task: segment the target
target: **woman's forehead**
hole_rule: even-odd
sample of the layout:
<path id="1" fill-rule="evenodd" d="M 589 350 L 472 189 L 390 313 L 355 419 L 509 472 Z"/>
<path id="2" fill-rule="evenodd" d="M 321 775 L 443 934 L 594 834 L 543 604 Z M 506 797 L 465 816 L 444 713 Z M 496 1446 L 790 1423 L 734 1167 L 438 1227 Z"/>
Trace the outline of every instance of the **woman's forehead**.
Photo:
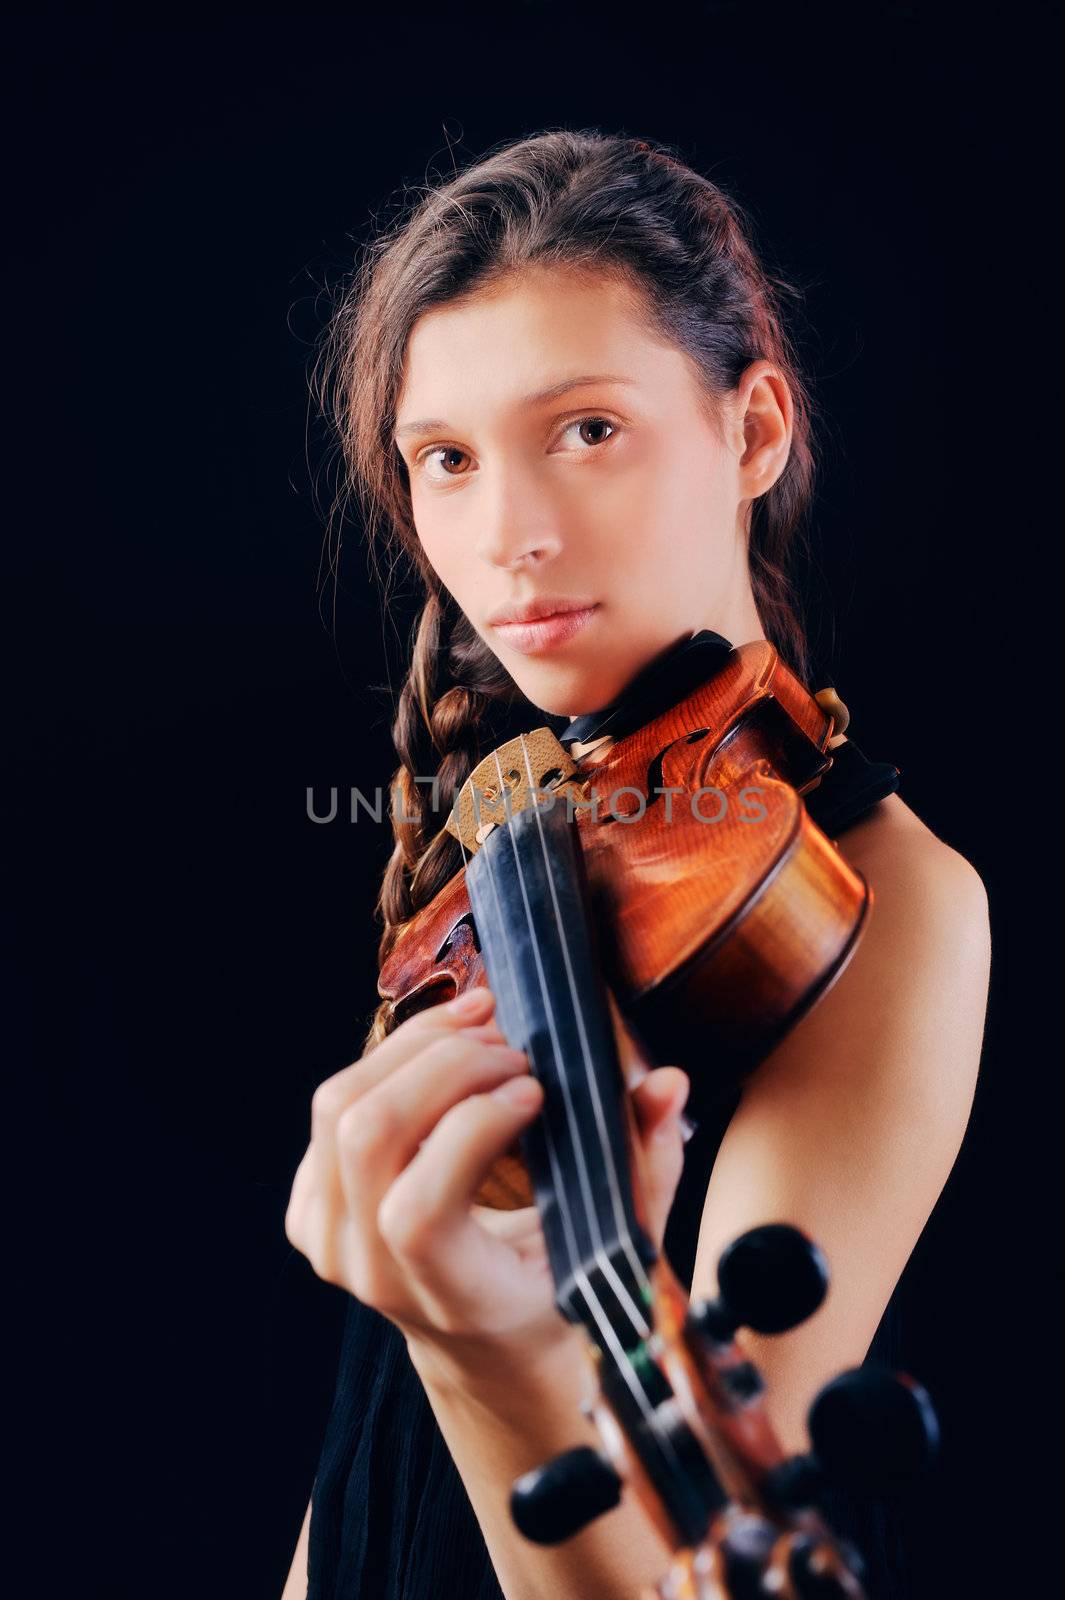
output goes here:
<path id="1" fill-rule="evenodd" d="M 651 336 L 635 314 L 631 297 L 620 285 L 539 274 L 534 281 L 519 280 L 504 290 L 433 308 L 415 323 L 408 344 L 397 414 L 396 438 L 401 440 L 426 427 L 436 428 L 460 421 L 449 413 L 460 403 L 483 414 L 487 410 L 525 410 L 550 403 L 575 386 L 617 385 L 630 390 L 678 376 L 684 359 L 680 351 Z"/>

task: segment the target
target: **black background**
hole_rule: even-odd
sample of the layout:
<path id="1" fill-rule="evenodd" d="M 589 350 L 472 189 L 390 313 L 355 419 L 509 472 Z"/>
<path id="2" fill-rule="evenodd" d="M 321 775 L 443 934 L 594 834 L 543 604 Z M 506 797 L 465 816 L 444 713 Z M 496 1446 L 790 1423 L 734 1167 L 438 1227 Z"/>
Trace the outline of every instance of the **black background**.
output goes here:
<path id="1" fill-rule="evenodd" d="M 868 756 L 897 763 L 906 801 L 983 874 L 993 911 L 994 978 L 983 1069 L 966 1146 L 904 1277 L 910 1364 L 935 1395 L 947 1438 L 942 1471 L 910 1519 L 923 1596 L 963 1593 L 1004 1561 L 1006 1537 L 988 1511 L 988 1464 L 1011 1445 L 1007 1408 L 987 1404 L 989 1248 L 1002 1234 L 1003 1169 L 1022 1166 L 1006 1039 L 1005 863 L 982 755 L 996 711 L 1003 573 L 1010 564 L 986 501 L 1003 431 L 986 413 L 988 307 L 1004 292 L 994 192 L 1015 90 L 999 53 L 1004 23 L 901 3 L 839 8 L 706 4 L 627 11 L 530 0 L 505 6 L 405 7 L 393 21 L 343 8 L 151 9 L 137 23 L 49 10 L 21 23 L 15 45 L 16 291 L 7 302 L 9 336 L 26 353 L 16 398 L 27 434 L 13 476 L 25 499 L 14 533 L 16 622 L 22 622 L 14 853 L 28 890 L 19 900 L 17 1009 L 32 1021 L 33 1082 L 42 1092 L 27 1126 L 47 1172 L 22 1203 L 48 1313 L 40 1335 L 48 1364 L 37 1488 L 53 1512 L 53 1537 L 38 1551 L 38 1592 L 59 1593 L 66 1573 L 86 1596 L 279 1595 L 308 1496 L 332 1391 L 344 1298 L 286 1244 L 282 1222 L 316 1084 L 356 1055 L 375 991 L 373 899 L 389 846 L 387 828 L 307 820 L 306 787 L 386 784 L 393 769 L 386 682 L 396 675 L 413 610 L 399 598 L 385 621 L 352 527 L 334 584 L 322 565 L 321 431 L 308 423 L 306 364 L 333 285 L 376 214 L 387 217 L 400 192 L 521 133 L 582 124 L 665 140 L 750 207 L 771 261 L 807 292 L 803 349 L 828 418 L 810 587 L 814 643 L 852 710 L 852 732 Z"/>

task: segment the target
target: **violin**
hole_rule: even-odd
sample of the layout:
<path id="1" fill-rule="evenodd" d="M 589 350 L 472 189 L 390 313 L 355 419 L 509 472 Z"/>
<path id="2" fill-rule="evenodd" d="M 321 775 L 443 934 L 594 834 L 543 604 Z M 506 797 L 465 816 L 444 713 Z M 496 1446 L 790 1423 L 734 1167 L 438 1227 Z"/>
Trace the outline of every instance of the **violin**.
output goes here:
<path id="1" fill-rule="evenodd" d="M 557 1543 L 615 1505 L 628 1485 L 674 1555 L 655 1592 L 660 1600 L 740 1600 L 741 1596 L 861 1597 L 860 1555 L 830 1533 L 818 1509 L 819 1494 L 835 1478 L 872 1480 L 870 1445 L 875 1445 L 882 1485 L 925 1470 L 936 1444 L 936 1420 L 926 1393 L 912 1380 L 862 1368 L 823 1388 L 809 1414 L 812 1454 L 787 1461 L 767 1417 L 762 1377 L 734 1339 L 739 1327 L 781 1333 L 815 1312 L 828 1288 L 828 1265 L 814 1243 L 783 1222 L 753 1229 L 722 1253 L 717 1298 L 694 1304 L 647 1232 L 630 1089 L 653 1061 L 680 1064 L 697 1089 L 738 1084 L 837 979 L 856 948 L 874 903 L 870 886 L 814 822 L 801 799 L 832 766 L 830 745 L 843 708 L 831 694 L 810 695 L 767 640 L 731 648 L 707 678 L 636 730 L 567 751 L 547 726 L 507 741 L 478 764 L 456 797 L 446 825 L 462 845 L 463 869 L 401 929 L 378 977 L 392 1026 L 479 983 L 492 985 L 498 1026 L 544 1087 L 542 1113 L 492 1170 L 476 1199 L 497 1209 L 537 1204 L 560 1313 L 583 1330 L 597 1397 L 587 1406 L 603 1446 L 570 1451 L 516 1482 L 511 1513 L 526 1538 Z"/>

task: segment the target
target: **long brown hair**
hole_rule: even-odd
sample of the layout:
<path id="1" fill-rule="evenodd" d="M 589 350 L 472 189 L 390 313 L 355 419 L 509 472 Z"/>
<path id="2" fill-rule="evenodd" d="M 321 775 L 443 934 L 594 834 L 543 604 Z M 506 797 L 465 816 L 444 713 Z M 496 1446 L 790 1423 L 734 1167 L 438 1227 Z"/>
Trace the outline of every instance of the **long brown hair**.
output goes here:
<path id="1" fill-rule="evenodd" d="M 533 264 L 591 268 L 635 288 L 637 313 L 657 336 L 664 335 L 694 360 L 710 411 L 755 359 L 767 358 L 785 375 L 795 412 L 790 456 L 779 479 L 752 505 L 748 547 L 753 594 L 765 635 L 804 682 L 809 674 L 808 646 L 791 572 L 813 490 L 812 402 L 781 314 L 782 299 L 798 291 L 762 266 L 751 243 L 753 229 L 738 203 L 662 143 L 584 130 L 551 130 L 501 146 L 450 179 L 420 191 L 413 207 L 366 244 L 351 274 L 341 283 L 312 368 L 311 391 L 336 436 L 342 479 L 327 538 L 352 499 L 358 503 L 372 556 L 380 545 L 397 565 L 412 570 L 426 595 L 392 729 L 399 765 L 392 783 L 394 847 L 375 907 L 383 926 L 377 959 L 383 964 L 402 925 L 435 895 L 462 865 L 458 844 L 442 827 L 458 791 L 484 752 L 479 742 L 491 709 L 513 703 L 518 693 L 512 679 L 461 613 L 426 561 L 414 526 L 406 465 L 392 440 L 407 343 L 416 320 L 431 308 L 470 297 Z M 385 1004 L 375 1012 L 363 1049 L 371 1049 L 389 1030 Z M 425 788 L 413 780 L 433 773 L 438 783 Z"/>

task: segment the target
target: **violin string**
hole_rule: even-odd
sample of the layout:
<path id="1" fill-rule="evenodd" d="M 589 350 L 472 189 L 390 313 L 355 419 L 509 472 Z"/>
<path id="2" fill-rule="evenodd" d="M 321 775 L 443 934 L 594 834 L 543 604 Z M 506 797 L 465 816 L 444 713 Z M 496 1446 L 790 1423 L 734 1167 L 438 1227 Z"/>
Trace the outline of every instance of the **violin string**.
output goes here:
<path id="1" fill-rule="evenodd" d="M 682 1468 L 672 1440 L 660 1422 L 638 1378 L 616 1333 L 580 1260 L 566 1202 L 566 1194 L 553 1144 L 552 1131 L 548 1122 L 544 1122 L 544 1133 L 548 1143 L 556 1196 L 566 1231 L 566 1248 L 569 1254 L 569 1266 L 572 1276 L 584 1291 L 585 1301 L 616 1363 L 617 1369 L 630 1390 L 650 1436 L 657 1440 L 662 1451 L 678 1470 Z M 491 850 L 487 852 L 485 862 L 488 872 L 488 879 L 501 923 L 505 926 Z M 518 996 L 527 1037 L 529 1037 L 528 1016 L 520 987 L 514 980 L 509 946 L 504 938 L 504 959 L 512 972 L 513 989 Z M 480 798 L 478 798 L 477 786 L 473 786 L 473 807 L 477 816 L 478 833 L 481 826 Z M 518 877 L 523 885 L 523 898 L 525 898 L 525 883 L 521 877 L 521 865 L 511 836 L 510 840 L 518 868 Z M 503 790 L 501 766 L 496 756 L 496 770 Z M 532 941 L 536 947 L 536 931 L 532 930 Z M 465 862 L 465 848 L 462 848 L 462 858 Z"/>
<path id="2" fill-rule="evenodd" d="M 593 1066 L 585 1021 L 573 969 L 564 923 L 559 906 L 539 806 L 534 799 L 533 806 L 552 903 L 554 918 L 559 937 L 577 1029 L 580 1037 L 582 1062 L 594 1107 L 599 1144 L 609 1183 L 612 1209 L 620 1243 L 640 1287 L 650 1295 L 651 1287 L 643 1264 L 630 1233 L 622 1196 L 614 1149 L 607 1132 L 599 1082 Z M 567 1115 L 581 1170 L 582 1188 L 594 1217 L 586 1162 L 580 1136 L 580 1124 L 572 1104 L 568 1076 L 563 1072 L 561 1076 L 567 1107 Z M 629 1304 L 634 1327 L 645 1333 L 649 1330 L 645 1317 L 637 1309 L 618 1278 L 612 1262 L 607 1257 L 609 1274 L 615 1284 L 619 1297 Z M 533 776 L 525 736 L 521 733 L 520 738 L 530 792 L 533 787 Z M 545 993 L 545 1000 L 550 1010 L 550 996 Z"/>
<path id="3" fill-rule="evenodd" d="M 580 1135 L 580 1122 L 572 1102 L 571 1087 L 563 1065 L 563 1057 L 556 1018 L 543 966 L 521 861 L 514 842 L 513 829 L 508 829 L 522 899 L 553 1049 L 554 1059 L 559 1065 L 558 1079 L 564 1097 L 571 1147 L 577 1156 L 578 1176 L 596 1262 L 606 1278 L 614 1282 L 619 1301 L 625 1309 L 638 1336 L 647 1336 L 649 1326 L 620 1281 L 607 1253 L 599 1226 L 584 1152 Z M 564 1207 L 566 1190 L 558 1184 L 559 1177 L 552 1162 L 552 1169 L 559 1195 L 560 1210 Z M 505 788 L 497 752 L 495 758 L 501 793 Z M 560 923 L 556 904 L 554 908 L 556 927 Z M 550 1122 L 545 1120 L 545 1132 L 550 1133 Z M 532 1043 L 526 1017 L 526 1035 Z M 541 846 L 547 859 L 541 832 Z"/>
<path id="4" fill-rule="evenodd" d="M 634 1370 L 626 1352 L 579 1258 L 575 1258 L 568 1239 L 572 1237 L 572 1223 L 567 1223 L 567 1247 L 570 1251 L 570 1269 L 585 1293 L 585 1300 L 615 1360 L 617 1371 L 630 1390 L 648 1431 L 678 1472 L 682 1469 L 672 1439 L 659 1420 Z M 537 960 L 543 996 L 550 1016 L 551 1008 L 539 958 L 535 925 L 532 919 L 520 859 L 514 842 L 512 829 L 507 827 L 523 898 L 528 928 Z M 595 1249 L 596 1260 L 605 1274 L 613 1275 L 613 1267 L 606 1256 L 593 1207 L 589 1212 L 590 1230 L 599 1241 Z M 560 1212 L 567 1218 L 566 1191 L 560 1180 L 556 1158 L 552 1149 L 551 1160 Z M 488 874 L 497 906 L 501 904 L 495 879 L 491 851 L 485 856 Z M 500 792 L 505 814 L 509 816 L 498 752 L 494 753 Z M 643 1316 L 634 1330 L 638 1337 L 646 1337 L 651 1331 Z M 545 1120 L 543 1127 L 548 1143 L 552 1144 L 550 1123 Z M 474 788 L 474 802 L 480 827 L 480 808 Z M 555 911 L 560 937 L 565 941 L 556 906 Z M 528 1019 L 523 1008 L 523 1021 L 529 1038 Z M 560 1078 L 564 1083 L 565 1073 L 562 1067 Z M 542 848 L 546 849 L 541 829 Z M 553 1036 L 555 1031 L 551 1015 Z"/>
<path id="5" fill-rule="evenodd" d="M 578 1281 L 584 1277 L 580 1264 L 580 1254 L 571 1216 L 566 1203 L 562 1172 L 551 1128 L 545 1120 L 543 1127 L 554 1187 L 559 1199 L 559 1212 L 563 1225 L 568 1262 L 571 1273 Z M 531 1029 L 523 991 L 517 980 L 509 944 L 504 938 L 502 942 L 502 952 L 510 988 L 516 999 L 521 1012 L 523 1032 L 526 1038 L 531 1038 Z M 499 927 L 506 927 L 506 918 L 490 852 L 485 857 L 489 883 L 495 905 Z M 479 832 L 483 825 L 478 790 L 473 786 L 473 803 Z M 460 836 L 464 865 L 466 860 L 466 852 Z"/>
<path id="6" fill-rule="evenodd" d="M 643 1416 L 644 1425 L 676 1468 L 680 1471 L 680 1462 L 672 1438 L 660 1423 L 643 1386 L 638 1378 L 606 1311 L 580 1262 L 571 1267 L 585 1291 L 585 1300 L 616 1362 L 617 1368 Z M 525 909 L 526 921 L 534 952 L 540 984 L 540 990 L 555 1044 L 555 1058 L 560 1066 L 559 1078 L 568 1102 L 568 1120 L 572 1143 L 584 1169 L 584 1148 L 580 1139 L 580 1120 L 572 1115 L 572 1107 L 569 1101 L 563 1057 L 558 1049 L 558 1037 L 549 989 L 544 980 L 544 969 L 540 962 L 536 926 L 533 920 L 520 855 L 513 839 L 513 827 L 507 827 L 512 852 Z M 628 1312 L 637 1338 L 649 1338 L 651 1327 L 641 1311 L 636 1308 L 617 1275 L 616 1268 L 606 1252 L 594 1205 L 588 1205 L 587 1189 L 585 1191 L 585 1204 L 587 1208 L 588 1231 L 595 1237 L 595 1260 L 605 1277 L 611 1278 L 622 1308 L 628 1303 Z M 556 932 L 566 955 L 566 970 L 569 980 L 569 993 L 576 1013 L 580 1015 L 580 1002 L 572 976 L 572 967 L 566 933 L 555 896 L 555 887 L 544 835 L 544 822 L 537 807 L 536 821 L 548 882 L 552 891 L 552 904 Z M 509 811 L 498 751 L 494 750 L 493 754 L 505 816 L 509 817 Z M 600 1125 L 600 1142 L 605 1146 L 608 1162 L 612 1167 L 612 1151 Z M 532 776 L 524 734 L 520 734 L 521 746 L 530 778 Z M 585 1044 L 585 1070 L 592 1076 L 592 1065 L 587 1053 L 587 1037 L 582 1029 L 582 1038 Z M 556 1186 L 560 1211 L 566 1203 L 566 1189 Z M 650 1295 L 651 1287 L 643 1274 L 643 1265 L 636 1255 L 636 1265 Z M 493 873 L 493 863 L 490 852 L 488 858 L 489 878 Z M 544 1121 L 545 1134 L 550 1130 L 550 1125 Z M 528 1018 L 526 1018 L 526 1037 L 528 1037 Z M 625 1228 L 625 1238 L 629 1234 Z"/>
<path id="7" fill-rule="evenodd" d="M 537 826 L 551 890 L 555 920 L 564 949 L 569 985 L 581 1038 L 585 1069 L 593 1092 L 600 1142 L 610 1179 L 615 1219 L 624 1249 L 643 1288 L 652 1293 L 645 1271 L 630 1236 L 620 1199 L 612 1147 L 604 1132 L 602 1107 L 588 1049 L 587 1037 L 553 882 L 541 818 L 537 815 Z M 590 1193 L 587 1165 L 580 1135 L 580 1122 L 573 1105 L 566 1072 L 560 1069 L 559 1080 L 563 1089 L 571 1141 L 577 1153 L 589 1223 L 596 1242 L 595 1254 L 605 1276 L 614 1282 L 619 1302 L 626 1307 L 637 1336 L 646 1337 L 651 1331 L 645 1315 L 635 1306 L 607 1256 Z M 551 1123 L 544 1121 L 544 1135 L 564 1229 L 570 1270 L 592 1299 L 598 1298 L 579 1263 L 579 1252 Z M 554 1015 L 539 959 L 535 928 L 526 894 L 520 859 L 510 836 L 526 911 L 526 918 L 537 957 L 542 995 L 545 1001 L 557 1060 L 562 1063 Z M 514 975 L 510 947 L 504 942 L 503 952 L 511 987 L 521 1009 L 524 1034 L 531 1041 L 531 1029 L 522 990 Z M 500 926 L 505 926 L 501 897 L 490 852 L 485 859 Z M 497 753 L 493 751 L 500 795 L 508 818 L 506 788 Z M 483 826 L 479 792 L 474 784 L 472 796 L 478 830 Z M 520 737 L 531 793 L 534 780 L 523 733 Z M 467 866 L 467 852 L 459 828 L 458 835 L 463 864 Z"/>
<path id="8" fill-rule="evenodd" d="M 571 1273 L 576 1278 L 580 1278 L 580 1252 L 566 1201 L 560 1164 L 550 1126 L 544 1122 L 544 1136 L 555 1192 L 558 1197 L 558 1213 L 561 1217 Z M 505 939 L 502 943 L 502 956 L 509 972 L 510 986 L 517 997 L 521 1010 L 521 1023 L 527 1039 L 531 1033 L 525 997 L 517 980 L 509 945 Z M 502 929 L 507 925 L 491 856 L 486 856 L 485 861 L 488 868 L 488 882 L 496 907 L 496 916 Z M 478 833 L 483 825 L 477 784 L 473 784 L 473 810 L 477 819 Z M 459 846 L 462 852 L 462 866 L 467 866 L 467 852 L 459 828 Z"/>

